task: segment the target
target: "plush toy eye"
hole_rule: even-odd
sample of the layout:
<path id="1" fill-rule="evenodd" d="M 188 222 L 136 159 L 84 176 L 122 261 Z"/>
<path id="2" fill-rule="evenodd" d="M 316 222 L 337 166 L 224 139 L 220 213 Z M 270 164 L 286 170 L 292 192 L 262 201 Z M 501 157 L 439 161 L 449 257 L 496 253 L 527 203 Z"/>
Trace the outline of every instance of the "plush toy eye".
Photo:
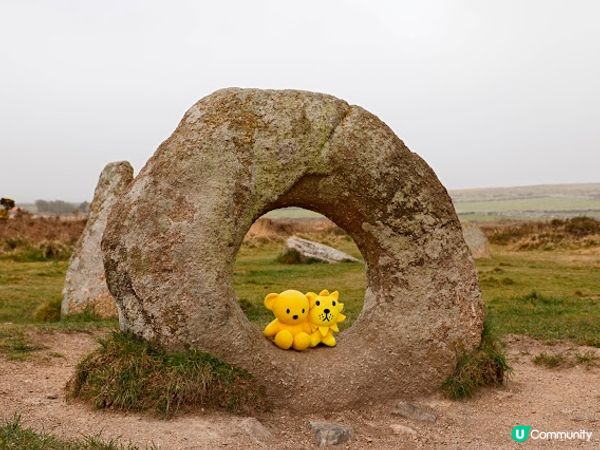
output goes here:
<path id="1" fill-rule="evenodd" d="M 302 310 L 302 313 L 306 312 L 305 311 L 304 307 Z"/>
<path id="2" fill-rule="evenodd" d="M 288 315 L 290 313 L 290 309 L 287 309 L 286 312 Z"/>
<path id="3" fill-rule="evenodd" d="M 333 306 L 336 306 L 336 302 L 334 300 L 332 303 Z"/>
<path id="4" fill-rule="evenodd" d="M 318 306 L 320 305 L 320 301 L 317 300 L 316 303 L 317 307 Z"/>

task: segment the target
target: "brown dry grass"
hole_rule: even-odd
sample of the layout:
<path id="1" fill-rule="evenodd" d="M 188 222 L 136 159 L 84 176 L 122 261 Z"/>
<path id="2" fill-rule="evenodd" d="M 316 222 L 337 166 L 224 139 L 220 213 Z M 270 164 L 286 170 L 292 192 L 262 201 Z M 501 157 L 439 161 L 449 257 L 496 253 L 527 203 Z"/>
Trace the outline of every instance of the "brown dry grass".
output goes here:
<path id="1" fill-rule="evenodd" d="M 545 221 L 517 223 L 507 223 L 485 224 L 480 226 L 492 244 L 507 246 L 516 251 L 536 250 L 572 249 L 600 247 L 600 221 L 589 217 L 582 217 L 563 219 L 554 219 L 550 221 Z"/>
<path id="2" fill-rule="evenodd" d="M 85 218 L 74 220 L 64 220 L 59 217 L 36 217 L 27 214 L 8 220 L 0 221 L 0 255 L 26 260 L 64 259 L 68 258 L 74 246 L 82 232 L 86 222 Z"/>

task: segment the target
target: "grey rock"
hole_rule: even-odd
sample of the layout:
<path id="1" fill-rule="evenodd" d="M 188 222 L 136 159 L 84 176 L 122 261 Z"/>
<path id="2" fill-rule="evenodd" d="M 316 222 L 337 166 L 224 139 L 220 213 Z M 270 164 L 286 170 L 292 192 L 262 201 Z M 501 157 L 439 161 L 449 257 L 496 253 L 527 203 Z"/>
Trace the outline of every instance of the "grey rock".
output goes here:
<path id="1" fill-rule="evenodd" d="M 313 259 L 327 263 L 354 262 L 361 262 L 358 259 L 334 248 L 326 245 L 295 236 L 291 236 L 286 241 L 286 251 L 292 250 L 299 252 L 302 257 L 309 259 Z"/>
<path id="2" fill-rule="evenodd" d="M 318 446 L 323 447 L 333 445 L 338 445 L 347 442 L 351 439 L 353 431 L 352 427 L 330 422 L 310 421 L 309 424 L 315 433 L 315 439 Z"/>
<path id="3" fill-rule="evenodd" d="M 474 259 L 475 258 L 489 258 L 491 254 L 489 242 L 487 238 L 481 229 L 476 224 L 464 223 L 462 225 L 464 239 Z"/>
<path id="4" fill-rule="evenodd" d="M 200 100 L 187 111 L 175 131 L 160 146 L 110 212 L 102 244 L 108 286 L 119 306 L 122 328 L 168 349 L 197 348 L 251 372 L 277 406 L 298 411 L 326 409 L 337 410 L 361 403 L 428 394 L 437 389 L 456 367 L 456 348 L 469 352 L 480 344 L 484 313 L 476 271 L 450 197 L 430 167 L 406 146 L 380 119 L 362 108 L 328 95 L 306 92 L 230 88 L 220 90 Z M 367 282 L 363 311 L 350 328 L 339 335 L 337 347 L 300 353 L 281 350 L 265 339 L 260 330 L 250 323 L 239 306 L 233 284 L 234 259 L 250 224 L 269 210 L 293 205 L 323 213 L 351 236 L 365 258 Z M 348 383 L 340 382 L 331 374 L 343 374 Z"/>
<path id="5" fill-rule="evenodd" d="M 400 424 L 391 424 L 390 427 L 391 428 L 393 433 L 397 435 L 403 435 L 408 437 L 415 438 L 418 436 L 417 431 L 410 427 Z"/>
<path id="6" fill-rule="evenodd" d="M 272 434 L 260 421 L 255 418 L 251 417 L 241 419 L 238 423 L 238 427 L 245 433 L 254 440 L 259 443 L 266 443 L 272 438 Z"/>
<path id="7" fill-rule="evenodd" d="M 434 423 L 436 422 L 437 418 L 436 414 L 428 408 L 424 406 L 408 402 L 400 402 L 392 412 L 392 414 L 401 416 L 402 417 L 413 420 Z"/>
<path id="8" fill-rule="evenodd" d="M 110 211 L 118 198 L 131 182 L 133 178 L 133 170 L 130 164 L 125 161 L 108 163 L 101 173 L 94 195 L 86 225 L 70 260 L 66 276 L 61 307 L 61 313 L 62 317 L 90 308 L 98 315 L 103 317 L 116 316 L 117 312 L 115 301 L 108 289 L 106 283 L 101 248 L 101 241 Z"/>

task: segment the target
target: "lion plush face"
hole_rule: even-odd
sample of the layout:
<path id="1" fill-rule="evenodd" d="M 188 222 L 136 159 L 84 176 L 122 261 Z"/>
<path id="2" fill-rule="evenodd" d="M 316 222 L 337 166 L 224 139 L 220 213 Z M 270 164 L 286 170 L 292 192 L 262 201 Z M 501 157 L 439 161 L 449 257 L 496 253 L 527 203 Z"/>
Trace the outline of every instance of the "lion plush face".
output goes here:
<path id="1" fill-rule="evenodd" d="M 346 318 L 340 313 L 343 311 L 344 305 L 338 301 L 339 294 L 337 290 L 330 294 L 327 290 L 322 290 L 319 295 L 312 292 L 306 294 L 309 300 L 310 307 L 309 314 L 309 319 L 310 323 L 318 327 L 333 327 L 337 332 L 337 323 L 342 321 Z"/>
<path id="2" fill-rule="evenodd" d="M 295 290 L 288 290 L 278 294 L 273 293 L 266 296 L 264 303 L 266 308 L 272 311 L 277 319 L 282 323 L 289 325 L 297 325 L 305 322 L 309 311 L 309 300 L 303 293 Z"/>

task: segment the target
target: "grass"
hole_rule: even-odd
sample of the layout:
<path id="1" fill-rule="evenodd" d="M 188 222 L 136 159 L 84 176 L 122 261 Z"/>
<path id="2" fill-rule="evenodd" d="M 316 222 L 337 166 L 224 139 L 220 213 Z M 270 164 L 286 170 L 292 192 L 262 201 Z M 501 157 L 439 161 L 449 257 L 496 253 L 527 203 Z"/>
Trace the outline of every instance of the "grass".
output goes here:
<path id="1" fill-rule="evenodd" d="M 0 352 L 12 360 L 25 360 L 34 352 L 46 348 L 38 344 L 32 343 L 30 339 L 25 334 L 24 330 L 12 327 L 2 327 L 0 330 Z"/>
<path id="2" fill-rule="evenodd" d="M 280 255 L 283 244 L 269 243 L 256 247 L 243 245 L 238 254 L 234 275 L 234 287 L 242 308 L 253 323 L 262 329 L 272 318 L 272 313 L 264 308 L 263 303 L 265 295 L 271 292 L 281 292 L 288 289 L 295 289 L 303 292 L 314 291 L 319 292 L 323 289 L 339 290 L 345 306 L 344 310 L 347 320 L 341 324 L 346 328 L 358 317 L 362 308 L 366 283 L 365 266 L 360 263 L 326 264 L 280 264 L 277 259 Z M 356 257 L 361 258 L 360 252 L 351 240 L 341 239 L 336 242 L 335 247 Z"/>
<path id="3" fill-rule="evenodd" d="M 506 359 L 505 351 L 500 339 L 492 330 L 490 323 L 486 320 L 482 334 L 482 339 L 479 348 L 469 353 L 459 353 L 456 366 L 452 375 L 443 382 L 442 389 L 447 396 L 454 400 L 458 400 L 472 397 L 478 389 L 484 386 L 495 386 L 503 384 L 511 370 Z"/>
<path id="4" fill-rule="evenodd" d="M 570 341 L 576 344 L 600 347 L 600 301 L 594 298 L 583 298 L 572 296 L 551 296 L 542 294 L 537 291 L 532 291 L 527 294 L 515 296 L 509 299 L 501 298 L 495 298 L 488 303 L 490 315 L 501 330 L 503 334 L 525 334 L 535 338 L 550 342 L 563 341 Z"/>
<path id="5" fill-rule="evenodd" d="M 88 436 L 75 440 L 68 440 L 59 438 L 45 432 L 39 432 L 27 427 L 24 427 L 19 416 L 15 416 L 11 419 L 0 422 L 0 448 L 8 450 L 119 450 L 138 450 L 139 447 L 129 444 L 124 444 L 114 440 L 107 440 L 103 439 L 99 436 Z M 152 449 L 157 447 L 152 446 L 145 448 Z"/>
<path id="6" fill-rule="evenodd" d="M 194 350 L 169 353 L 129 334 L 115 332 L 100 341 L 100 347 L 81 361 L 67 387 L 67 398 L 84 400 L 97 408 L 105 408 L 129 411 L 152 411 L 167 418 L 179 411 L 207 409 L 222 409 L 227 411 L 248 413 L 268 409 L 269 405 L 265 397 L 264 389 L 256 384 L 252 375 L 244 370 L 233 367 L 205 353 Z"/>
<path id="7" fill-rule="evenodd" d="M 590 350 L 583 352 L 577 352 L 570 354 L 567 352 L 552 354 L 543 352 L 533 357 L 532 362 L 537 365 L 551 369 L 563 367 L 573 367 L 577 365 L 582 365 L 587 368 L 596 367 L 600 358 Z"/>
<path id="8" fill-rule="evenodd" d="M 558 354 L 550 354 L 543 352 L 532 358 L 532 361 L 534 364 L 543 366 L 547 368 L 555 368 L 567 364 L 567 359 L 564 355 Z"/>

